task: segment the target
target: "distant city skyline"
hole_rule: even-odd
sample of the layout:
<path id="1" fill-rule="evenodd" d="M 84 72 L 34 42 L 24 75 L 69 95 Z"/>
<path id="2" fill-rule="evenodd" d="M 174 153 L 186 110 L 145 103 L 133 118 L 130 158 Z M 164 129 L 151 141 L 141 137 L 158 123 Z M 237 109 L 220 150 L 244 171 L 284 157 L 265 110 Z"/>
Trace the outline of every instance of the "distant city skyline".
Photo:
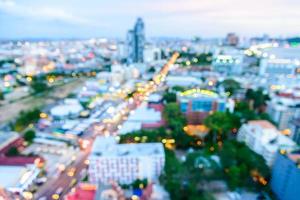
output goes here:
<path id="1" fill-rule="evenodd" d="M 128 0 L 124 1 L 120 0 L 101 1 L 97 0 L 79 1 L 81 0 L 46 0 L 42 1 L 34 0 L 0 0 L 0 39 L 45 38 L 79 38 L 102 37 L 116 37 L 125 39 L 127 31 L 135 21 L 137 17 L 142 17 L 147 27 L 146 33 L 146 37 L 154 37 L 165 36 L 186 38 L 196 36 L 206 38 L 221 37 L 225 37 L 228 32 L 235 32 L 239 35 L 248 37 L 266 34 L 277 37 L 291 37 L 300 35 L 300 1 L 296 0 L 253 0 L 249 1 L 231 0 L 150 0 Z"/>

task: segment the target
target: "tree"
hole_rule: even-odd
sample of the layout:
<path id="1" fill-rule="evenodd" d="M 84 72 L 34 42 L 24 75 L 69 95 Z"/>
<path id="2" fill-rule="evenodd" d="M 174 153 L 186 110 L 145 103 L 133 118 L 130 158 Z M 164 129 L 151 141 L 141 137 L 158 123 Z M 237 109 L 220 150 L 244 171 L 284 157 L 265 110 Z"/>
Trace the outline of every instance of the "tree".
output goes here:
<path id="1" fill-rule="evenodd" d="M 151 66 L 148 71 L 150 73 L 154 73 L 156 71 L 155 68 L 156 67 Z"/>
<path id="2" fill-rule="evenodd" d="M 35 122 L 39 119 L 40 115 L 40 110 L 36 108 L 30 111 L 26 111 L 28 112 L 21 111 L 19 116 L 16 120 L 16 121 L 14 125 L 14 130 L 17 131 L 21 131 L 25 128 L 31 123 Z"/>
<path id="3" fill-rule="evenodd" d="M 30 142 L 32 142 L 36 135 L 35 131 L 33 130 L 29 130 L 25 132 L 23 137 L 25 141 Z"/>
<path id="4" fill-rule="evenodd" d="M 4 95 L 2 91 L 0 91 L 0 100 L 4 100 Z"/>
<path id="5" fill-rule="evenodd" d="M 262 107 L 265 106 L 267 101 L 271 99 L 269 97 L 266 93 L 265 95 L 262 89 L 255 90 L 251 89 L 248 89 L 245 94 L 246 100 L 248 100 L 250 103 L 253 102 L 253 108 L 256 110 L 261 112 L 262 111 Z"/>
<path id="6" fill-rule="evenodd" d="M 234 95 L 235 94 L 237 90 L 241 89 L 240 83 L 236 81 L 233 79 L 228 79 L 224 80 L 221 84 L 224 88 L 226 92 L 229 92 L 230 96 Z"/>
<path id="7" fill-rule="evenodd" d="M 168 103 L 176 102 L 177 98 L 175 93 L 171 92 L 165 92 L 163 96 L 163 100 L 167 102 Z"/>
<path id="8" fill-rule="evenodd" d="M 174 86 L 173 85 L 172 90 L 176 91 L 181 92 L 185 91 L 185 87 L 179 86 Z"/>
<path id="9" fill-rule="evenodd" d="M 7 151 L 6 155 L 9 156 L 18 156 L 20 154 L 18 149 L 16 147 L 12 147 Z"/>
<path id="10" fill-rule="evenodd" d="M 213 134 L 213 139 L 211 140 L 215 141 L 216 140 L 216 136 L 222 137 L 227 137 L 227 133 L 232 130 L 240 127 L 240 119 L 236 116 L 228 112 L 214 112 L 214 113 L 210 115 L 204 119 L 204 124 L 210 129 L 210 133 Z"/>
<path id="11" fill-rule="evenodd" d="M 34 77 L 32 81 L 31 85 L 30 85 L 34 93 L 38 93 L 46 91 L 48 88 L 48 86 L 46 82 L 43 78 L 40 78 Z"/>

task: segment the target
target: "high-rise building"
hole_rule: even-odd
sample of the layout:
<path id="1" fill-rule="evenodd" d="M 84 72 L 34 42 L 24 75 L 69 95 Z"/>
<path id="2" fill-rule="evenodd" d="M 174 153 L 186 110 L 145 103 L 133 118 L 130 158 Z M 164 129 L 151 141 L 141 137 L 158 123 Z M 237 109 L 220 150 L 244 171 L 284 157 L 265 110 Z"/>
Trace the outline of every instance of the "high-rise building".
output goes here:
<path id="1" fill-rule="evenodd" d="M 138 18 L 135 24 L 134 29 L 128 31 L 127 37 L 128 57 L 128 62 L 131 63 L 140 63 L 144 62 L 144 54 L 145 38 L 144 23 L 142 19 L 143 18 Z"/>
<path id="2" fill-rule="evenodd" d="M 230 46 L 237 46 L 239 42 L 239 37 L 234 33 L 228 33 L 226 37 L 225 43 Z"/>

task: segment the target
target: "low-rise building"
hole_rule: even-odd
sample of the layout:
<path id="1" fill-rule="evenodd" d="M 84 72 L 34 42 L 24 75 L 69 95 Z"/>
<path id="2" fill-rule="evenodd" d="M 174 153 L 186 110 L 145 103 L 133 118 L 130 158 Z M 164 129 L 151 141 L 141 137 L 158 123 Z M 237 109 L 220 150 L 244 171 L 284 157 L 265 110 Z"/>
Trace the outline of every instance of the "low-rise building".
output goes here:
<path id="1" fill-rule="evenodd" d="M 274 193 L 278 200 L 298 200 L 300 195 L 299 184 L 300 186 L 300 154 L 299 150 L 294 152 L 284 153 L 285 154 L 278 153 L 272 169 L 271 186 L 272 189 Z"/>
<path id="2" fill-rule="evenodd" d="M 244 55 L 242 54 L 233 54 L 229 55 L 216 55 L 213 59 L 212 65 L 214 70 L 215 71 L 224 74 L 241 74 L 243 71 L 243 63 Z"/>
<path id="3" fill-rule="evenodd" d="M 276 154 L 279 149 L 287 150 L 292 149 L 296 146 L 295 142 L 288 137 L 284 135 L 279 131 L 277 129 L 274 125 L 269 122 L 265 120 L 254 120 L 247 123 L 243 125 L 240 129 L 237 137 L 238 141 L 245 142 L 247 146 L 255 152 L 263 157 L 266 161 L 267 165 L 271 166 L 273 164 Z"/>
<path id="4" fill-rule="evenodd" d="M 9 149 L 13 147 L 18 148 L 23 148 L 23 144 L 24 140 L 18 133 L 14 132 L 0 132 L 0 155 L 2 154 L 6 154 L 9 150 Z"/>
<path id="5" fill-rule="evenodd" d="M 32 164 L 28 164 L 20 165 L 22 164 L 14 165 L 0 165 L 0 175 L 1 179 L 0 180 L 0 187 L 2 187 L 13 193 L 20 194 L 25 191 L 29 189 L 31 185 L 33 185 L 34 182 L 37 178 L 40 172 L 40 170 L 33 162 Z"/>
<path id="6" fill-rule="evenodd" d="M 89 157 L 90 164 L 89 165 L 89 180 L 93 183 L 97 183 L 101 182 L 105 184 L 111 181 L 115 181 L 122 184 L 128 184 L 133 182 L 134 180 L 147 178 L 147 179 L 152 181 L 157 180 L 163 169 L 165 160 L 165 157 L 163 145 L 160 143 L 134 144 L 117 144 L 115 137 L 97 137 L 93 145 L 92 151 Z"/>
<path id="7" fill-rule="evenodd" d="M 227 98 L 226 96 L 222 96 L 212 91 L 208 90 L 200 89 L 196 88 L 194 89 L 188 90 L 177 94 L 177 100 L 179 104 L 181 112 L 185 113 L 187 115 L 188 121 L 191 124 L 200 124 L 202 123 L 204 118 L 208 116 L 211 113 L 217 111 L 223 112 L 226 110 L 227 102 Z"/>

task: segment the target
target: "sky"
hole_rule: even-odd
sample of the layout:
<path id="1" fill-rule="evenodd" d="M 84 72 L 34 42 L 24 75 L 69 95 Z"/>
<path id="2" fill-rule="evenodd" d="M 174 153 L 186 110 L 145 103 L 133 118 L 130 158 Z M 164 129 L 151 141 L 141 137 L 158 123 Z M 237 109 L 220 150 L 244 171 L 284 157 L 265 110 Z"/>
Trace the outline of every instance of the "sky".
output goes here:
<path id="1" fill-rule="evenodd" d="M 196 36 L 204 38 L 223 37 L 229 32 L 236 32 L 238 35 L 247 37 L 267 34 L 278 37 L 296 36 L 300 36 L 300 0 L 0 0 L 0 39 L 7 39 L 38 38 L 85 38 L 98 37 L 125 38 L 127 32 L 133 25 L 137 17 L 142 17 L 146 25 L 146 37 L 157 37 L 161 36 L 176 37 L 182 37 L 186 38 Z"/>

